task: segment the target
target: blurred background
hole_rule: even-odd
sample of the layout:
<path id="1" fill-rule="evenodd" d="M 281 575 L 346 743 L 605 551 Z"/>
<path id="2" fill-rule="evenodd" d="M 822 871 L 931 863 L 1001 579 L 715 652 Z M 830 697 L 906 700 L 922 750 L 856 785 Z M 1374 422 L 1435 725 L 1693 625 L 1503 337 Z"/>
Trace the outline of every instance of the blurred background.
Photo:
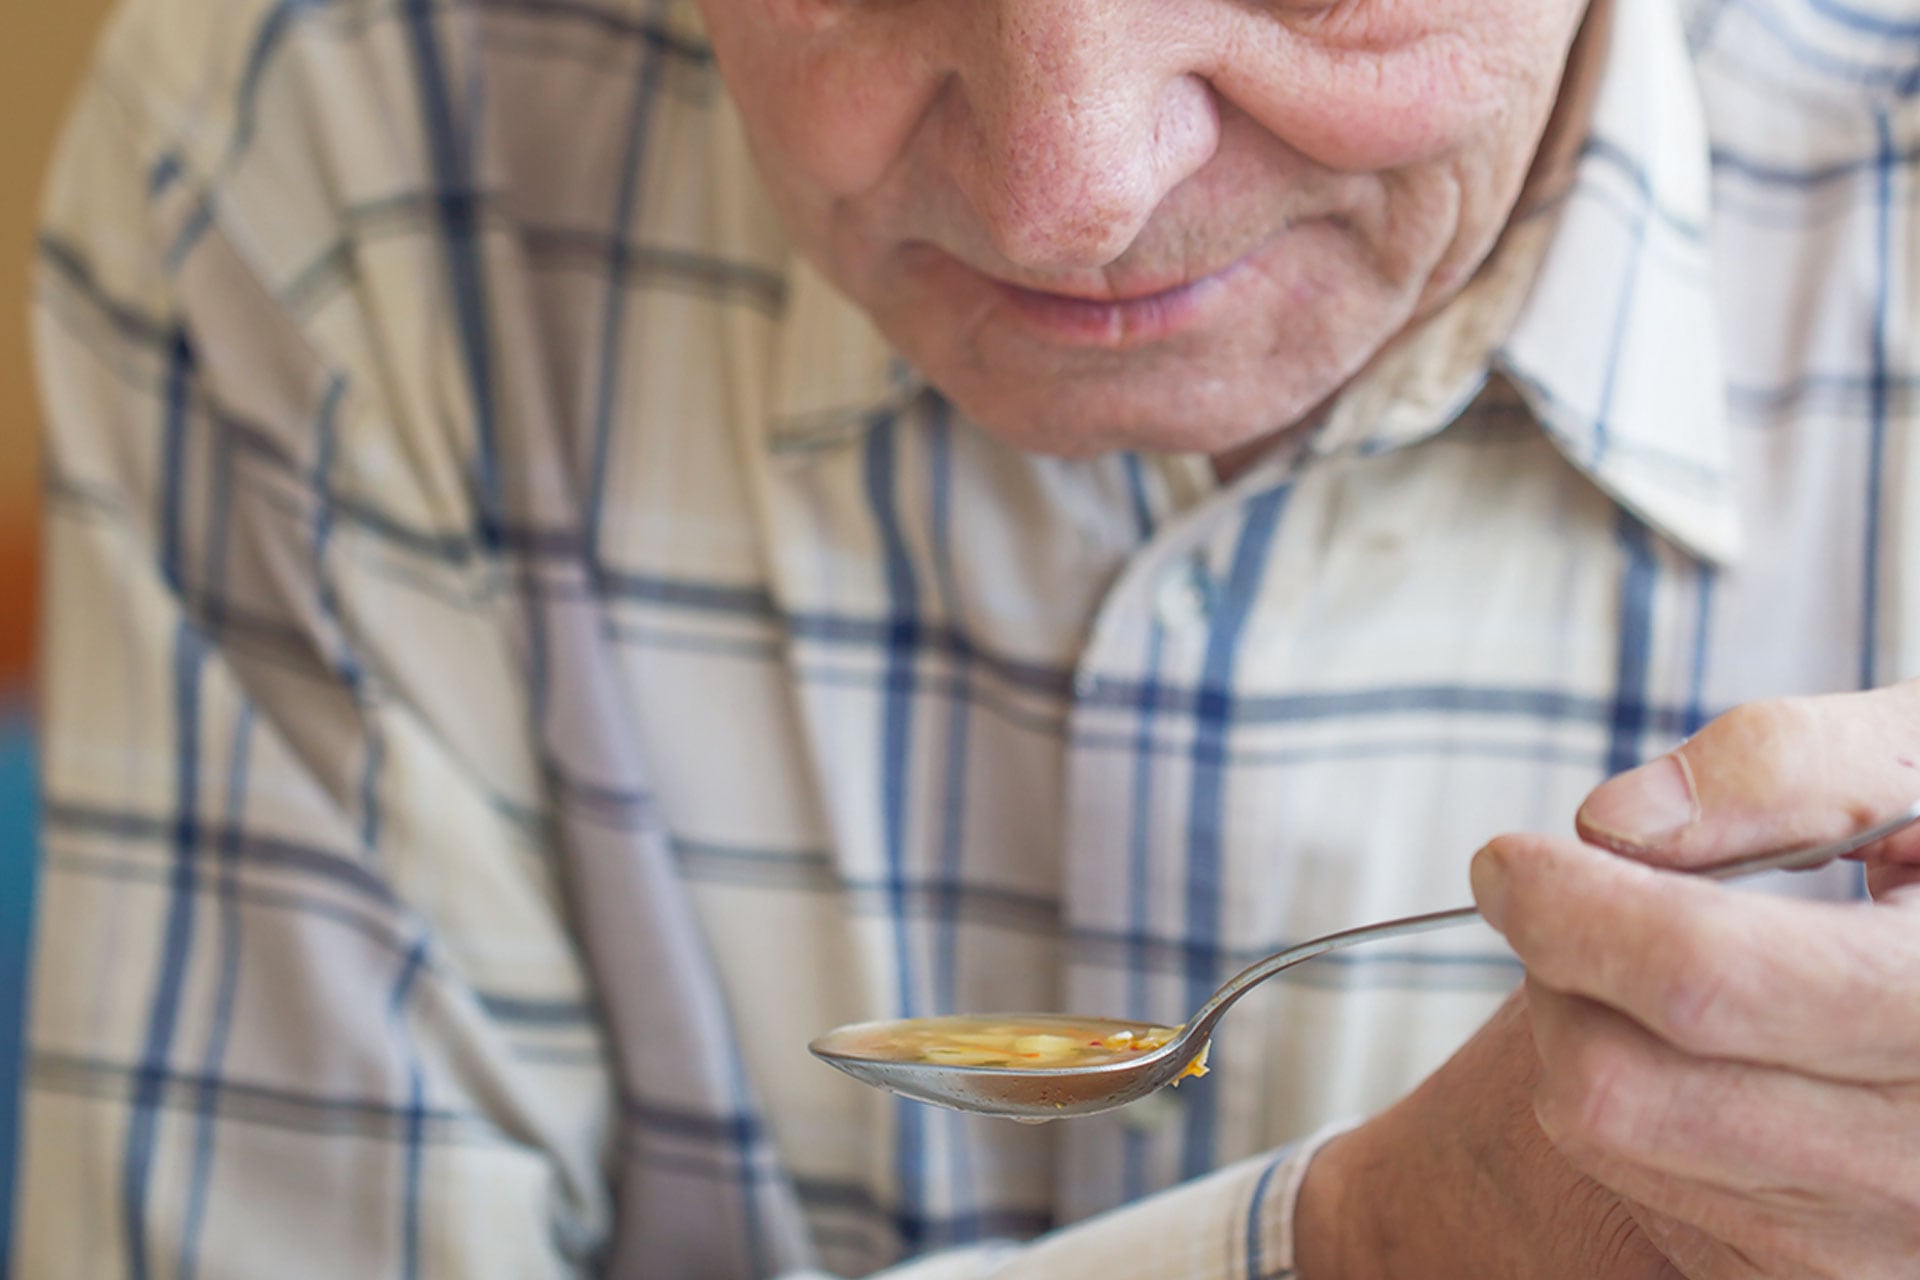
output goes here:
<path id="1" fill-rule="evenodd" d="M 7 0 L 8 38 L 0 42 L 0 1275 L 6 1270 L 16 1124 L 21 993 L 33 887 L 32 679 L 37 557 L 35 538 L 39 419 L 27 347 L 26 310 L 38 193 L 53 137 L 107 7 L 107 0 Z"/>

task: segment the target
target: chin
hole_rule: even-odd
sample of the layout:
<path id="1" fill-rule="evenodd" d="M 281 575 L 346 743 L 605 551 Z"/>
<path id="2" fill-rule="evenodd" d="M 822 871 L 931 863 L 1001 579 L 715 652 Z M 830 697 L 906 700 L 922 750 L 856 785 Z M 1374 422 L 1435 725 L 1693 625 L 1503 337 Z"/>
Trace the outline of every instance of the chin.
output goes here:
<path id="1" fill-rule="evenodd" d="M 1406 320 L 1414 300 L 1390 292 L 1331 307 L 1301 307 L 1275 324 L 1277 304 L 1243 309 L 1231 321 L 1134 351 L 1070 349 L 1038 341 L 1010 326 L 986 323 L 956 332 L 927 325 L 921 316 L 885 316 L 903 322 L 883 327 L 901 351 L 963 414 L 1000 441 L 1027 452 L 1066 458 L 1087 458 L 1120 451 L 1217 455 L 1241 453 L 1307 419 L 1348 381 Z"/>
<path id="2" fill-rule="evenodd" d="M 1307 414 L 1318 400 L 1295 389 L 1275 389 L 1272 395 L 1251 394 L 1197 377 L 1162 387 L 985 388 L 959 386 L 941 389 L 967 417 L 996 439 L 1025 452 L 1068 459 L 1085 459 L 1122 451 L 1219 455 L 1242 449 L 1281 432 Z"/>

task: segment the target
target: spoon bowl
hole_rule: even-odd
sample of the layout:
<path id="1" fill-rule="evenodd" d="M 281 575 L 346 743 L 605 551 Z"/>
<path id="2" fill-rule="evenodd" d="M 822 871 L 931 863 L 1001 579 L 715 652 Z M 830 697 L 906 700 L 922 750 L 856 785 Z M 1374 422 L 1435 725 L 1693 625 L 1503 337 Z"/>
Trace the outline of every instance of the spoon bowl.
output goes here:
<path id="1" fill-rule="evenodd" d="M 850 1024 L 823 1035 L 809 1046 L 814 1054 L 858 1080 L 934 1105 L 1034 1122 L 1098 1113 L 1136 1101 L 1180 1077 L 1205 1046 L 1185 1032 L 1163 1045 L 1120 1060 L 1064 1067 L 1022 1067 L 954 1064 L 887 1057 L 874 1047 L 945 1019 L 906 1019 Z M 1009 1023 L 1032 1029 L 1079 1033 L 1093 1031 L 1142 1033 L 1155 1029 L 1149 1024 L 1111 1019 L 1019 1014 L 965 1019 L 970 1023 Z"/>
<path id="2" fill-rule="evenodd" d="M 917 1018 L 849 1024 L 824 1034 L 809 1045 L 815 1056 L 862 1082 L 932 1105 L 1031 1122 L 1095 1114 L 1132 1103 L 1184 1077 L 1202 1057 L 1218 1020 L 1246 991 L 1288 968 L 1327 953 L 1368 942 L 1457 926 L 1479 918 L 1476 908 L 1464 907 L 1344 930 L 1289 947 L 1252 964 L 1221 986 L 1165 1043 L 1109 1060 L 1053 1065 L 976 1065 L 953 1061 L 931 1061 L 890 1048 L 941 1032 L 942 1024 L 993 1022 L 1075 1035 L 1166 1033 L 1167 1029 L 1140 1022 L 1050 1014 L 1025 1014 L 963 1019 Z M 1851 836 L 1821 844 L 1732 861 L 1683 873 L 1706 879 L 1727 880 L 1769 871 L 1814 868 L 1877 842 L 1920 820 L 1920 801 L 1897 816 Z"/>

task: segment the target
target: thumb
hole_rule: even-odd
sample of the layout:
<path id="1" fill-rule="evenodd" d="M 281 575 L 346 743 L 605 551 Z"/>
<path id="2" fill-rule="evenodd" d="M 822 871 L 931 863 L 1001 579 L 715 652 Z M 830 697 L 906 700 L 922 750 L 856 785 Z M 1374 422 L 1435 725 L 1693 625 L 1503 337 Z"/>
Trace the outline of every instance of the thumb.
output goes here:
<path id="1" fill-rule="evenodd" d="M 1654 865 L 1683 868 L 1842 838 L 1900 812 L 1920 797 L 1920 681 L 1869 692 L 1770 700 L 1743 705 L 1719 717 L 1676 750 L 1605 782 L 1588 796 L 1575 822 L 1583 840 Z M 1876 888 L 1920 878 L 1920 830 L 1911 827 L 1855 855 L 1876 865 Z"/>

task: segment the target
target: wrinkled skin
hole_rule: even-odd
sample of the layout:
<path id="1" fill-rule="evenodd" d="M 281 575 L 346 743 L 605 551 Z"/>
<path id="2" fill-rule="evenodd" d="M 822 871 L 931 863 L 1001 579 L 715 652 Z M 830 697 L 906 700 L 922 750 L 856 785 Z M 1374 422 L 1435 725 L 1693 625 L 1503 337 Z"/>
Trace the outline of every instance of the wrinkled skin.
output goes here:
<path id="1" fill-rule="evenodd" d="M 1541 1070 L 1531 1042 L 1527 993 L 1519 992 L 1446 1064 L 1400 1104 L 1325 1147 L 1312 1164 L 1295 1213 L 1296 1269 L 1300 1280 L 1643 1280 L 1674 1280 L 1676 1274 L 1642 1229 L 1633 1207 L 1572 1164 L 1543 1133 L 1532 1108 Z"/>
<path id="2" fill-rule="evenodd" d="M 701 0 L 717 56 L 771 194 L 798 247 L 967 415 L 1018 448 L 1074 457 L 1127 447 L 1242 457 L 1323 403 L 1401 331 L 1453 295 L 1495 243 L 1538 149 L 1587 0 Z M 1296 1221 L 1301 1280 L 1365 1280 L 1385 1276 L 1732 1280 L 1913 1277 L 1920 1238 L 1920 834 L 1864 851 L 1878 901 L 1842 907 L 1784 902 L 1661 872 L 1855 830 L 1920 795 L 1920 690 L 1902 688 L 1741 708 L 1663 761 L 1600 787 L 1580 814 L 1581 841 L 1503 836 L 1475 859 L 1476 895 L 1528 965 L 1527 988 L 1414 1095 L 1327 1147 L 1308 1172 Z M 1647 819 L 1660 790 L 1680 800 L 1678 820 Z"/>
<path id="3" fill-rule="evenodd" d="M 1328 1146 L 1309 1171 L 1297 1215 L 1301 1280 L 1360 1280 L 1417 1274 L 1425 1280 L 1911 1280 L 1920 1259 L 1920 829 L 1910 828 L 1861 851 L 1873 902 L 1811 904 L 1670 873 L 1837 838 L 1907 810 L 1920 795 L 1920 682 L 1866 693 L 1751 703 L 1721 717 L 1672 754 L 1601 785 L 1578 813 L 1579 840 L 1512 834 L 1489 843 L 1473 864 L 1477 903 L 1529 966 L 1526 987 L 1456 1057 L 1397 1106 Z"/>
<path id="4" fill-rule="evenodd" d="M 1920 796 L 1920 682 L 1870 692 L 1754 703 L 1725 715 L 1671 755 L 1602 786 L 1581 811 L 1581 842 L 1517 836 L 1496 841 L 1475 860 L 1476 897 L 1528 965 L 1527 999 L 1542 1070 L 1534 1108 L 1544 1132 L 1577 1167 L 1627 1199 L 1648 1235 L 1691 1280 L 1896 1280 L 1920 1275 L 1920 830 L 1909 828 L 1864 851 L 1871 903 L 1800 903 L 1647 869 L 1699 865 L 1838 837 L 1905 810 Z"/>
<path id="5" fill-rule="evenodd" d="M 767 186 L 799 246 L 939 388 L 980 424 L 1023 449 L 1072 456 L 1130 447 L 1226 454 L 1289 426 L 1330 395 L 1413 318 L 1453 294 L 1484 258 L 1506 219 L 1543 131 L 1586 0 L 702 0 L 710 36 Z"/>

